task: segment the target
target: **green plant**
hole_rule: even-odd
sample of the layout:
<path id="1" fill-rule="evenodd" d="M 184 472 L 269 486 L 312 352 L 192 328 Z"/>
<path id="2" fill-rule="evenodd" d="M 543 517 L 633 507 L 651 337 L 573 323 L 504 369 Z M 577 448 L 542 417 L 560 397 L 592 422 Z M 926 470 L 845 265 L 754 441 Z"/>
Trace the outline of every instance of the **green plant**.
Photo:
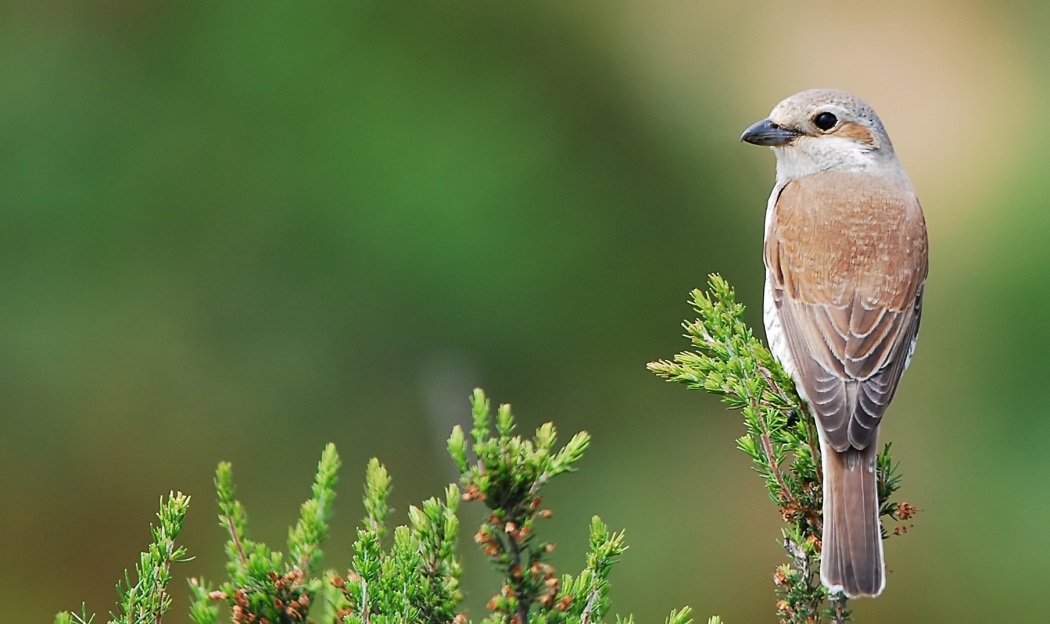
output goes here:
<path id="1" fill-rule="evenodd" d="M 514 435 L 515 422 L 509 405 L 501 405 L 496 414 L 494 432 L 490 404 L 481 391 L 477 389 L 472 398 L 473 425 L 470 445 L 461 427 L 455 427 L 448 443 L 450 453 L 460 472 L 466 500 L 481 500 L 491 511 L 474 537 L 504 579 L 500 590 L 488 603 L 491 614 L 484 622 L 520 624 L 527 622 L 541 623 L 600 622 L 609 609 L 609 572 L 626 548 L 623 533 L 611 533 L 598 517 L 592 518 L 586 567 L 578 574 L 558 577 L 547 559 L 554 545 L 537 538 L 536 521 L 550 517 L 551 511 L 542 507 L 541 489 L 552 478 L 573 470 L 591 441 L 587 433 L 577 433 L 562 449 L 555 449 L 557 434 L 552 422 L 542 425 L 531 440 Z M 668 622 L 688 622 L 689 609 L 671 613 Z M 475 462 L 467 459 L 471 449 L 476 457 Z"/>
<path id="2" fill-rule="evenodd" d="M 466 624 L 468 617 L 461 610 L 460 563 L 456 553 L 459 501 L 481 501 L 489 508 L 475 538 L 500 575 L 499 590 L 488 604 L 483 623 L 598 624 L 609 610 L 609 574 L 626 547 L 623 533 L 611 532 L 599 518 L 592 518 L 586 563 L 577 575 L 558 575 L 547 559 L 554 545 L 540 538 L 539 523 L 552 513 L 542 506 L 541 489 L 554 477 L 574 470 L 590 442 L 587 433 L 575 434 L 564 447 L 556 448 L 556 428 L 547 422 L 529 439 L 515 434 L 516 424 L 509 405 L 500 405 L 494 417 L 485 393 L 476 389 L 471 398 L 473 424 L 469 440 L 461 427 L 455 427 L 448 441 L 449 453 L 461 474 L 460 485 L 450 484 L 442 496 L 408 508 L 408 524 L 389 529 L 391 477 L 377 459 L 367 464 L 364 494 L 366 514 L 351 550 L 353 559 L 345 576 L 320 568 L 322 548 L 331 520 L 340 460 L 333 444 L 323 450 L 309 500 L 301 505 L 299 520 L 289 532 L 286 555 L 250 539 L 246 508 L 235 496 L 231 464 L 220 463 L 215 476 L 220 525 L 229 537 L 225 545 L 227 580 L 215 587 L 200 578 L 190 578 L 190 619 L 197 624 L 217 624 L 225 611 L 233 624 L 392 624 L 443 623 Z M 160 526 L 153 531 L 154 541 L 136 568 L 137 582 L 120 584 L 121 602 L 110 624 L 159 624 L 171 605 L 168 590 L 170 564 L 185 561 L 185 550 L 173 544 L 188 508 L 188 497 L 173 493 L 161 506 Z M 82 607 L 81 614 L 59 613 L 55 624 L 85 624 L 93 620 Z M 670 613 L 667 624 L 690 624 L 690 609 L 684 608 Z"/>
<path id="3" fill-rule="evenodd" d="M 729 407 L 742 410 L 746 431 L 737 441 L 737 446 L 753 460 L 755 470 L 761 475 L 771 499 L 779 508 L 786 525 L 781 534 L 789 562 L 776 568 L 774 579 L 778 615 L 783 623 L 847 622 L 851 615 L 845 598 L 840 595 L 830 596 L 819 580 L 820 533 L 822 505 L 819 446 L 813 422 L 788 375 L 743 320 L 744 306 L 736 302 L 734 290 L 717 273 L 709 277 L 708 291 L 693 290 L 692 304 L 699 318 L 682 324 L 694 350 L 677 354 L 672 361 L 662 360 L 650 363 L 647 368 L 664 379 L 719 395 Z M 917 510 L 907 503 L 894 503 L 890 500 L 901 482 L 887 444 L 876 461 L 881 515 L 895 521 L 907 521 Z M 902 533 L 907 527 L 899 524 L 891 533 Z"/>
<path id="4" fill-rule="evenodd" d="M 167 588 L 171 578 L 171 565 L 188 560 L 185 547 L 175 545 L 175 540 L 179 535 L 188 509 L 190 497 L 173 492 L 160 502 L 160 508 L 157 514 L 159 524 L 151 528 L 153 540 L 147 550 L 141 553 L 139 562 L 135 567 L 136 580 L 134 584 L 125 570 L 125 579 L 117 584 L 119 599 L 116 613 L 110 613 L 109 624 L 143 624 L 157 622 L 171 607 L 171 598 Z M 95 617 L 86 613 L 86 608 L 82 607 L 80 614 L 65 612 L 59 613 L 55 619 L 55 624 L 89 624 Z"/>

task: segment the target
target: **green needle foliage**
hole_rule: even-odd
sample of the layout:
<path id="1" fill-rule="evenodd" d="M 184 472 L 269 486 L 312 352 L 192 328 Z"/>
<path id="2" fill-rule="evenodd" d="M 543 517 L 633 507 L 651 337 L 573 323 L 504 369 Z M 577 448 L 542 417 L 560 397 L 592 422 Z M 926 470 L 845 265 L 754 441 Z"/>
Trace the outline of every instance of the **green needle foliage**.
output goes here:
<path id="1" fill-rule="evenodd" d="M 171 598 L 167 588 L 171 578 L 170 569 L 172 564 L 188 561 L 185 547 L 175 545 L 175 540 L 180 532 L 188 509 L 190 497 L 173 491 L 166 500 L 162 499 L 158 513 L 159 524 L 150 528 L 153 540 L 147 550 L 140 555 L 140 561 L 135 567 L 136 580 L 133 584 L 126 570 L 124 581 L 116 585 L 120 598 L 116 613 L 111 613 L 108 624 L 152 624 L 160 621 L 161 616 L 168 611 L 171 605 Z M 55 624 L 89 624 L 95 617 L 88 615 L 83 607 L 79 615 L 68 612 L 59 613 L 55 619 Z"/>
<path id="2" fill-rule="evenodd" d="M 333 583 L 341 592 L 339 615 L 346 624 L 383 624 L 399 622 L 465 622 L 466 618 L 456 612 L 463 596 L 459 588 L 461 567 L 456 554 L 458 523 L 456 512 L 460 494 L 453 484 L 447 487 L 443 501 L 432 497 L 419 507 L 408 507 L 409 525 L 394 528 L 391 548 L 384 549 L 382 543 L 387 532 L 386 522 L 389 511 L 387 500 L 391 487 L 391 480 L 386 470 L 375 458 L 367 466 L 364 502 L 366 517 L 357 534 L 352 567 L 346 579 L 336 578 Z"/>
<path id="3" fill-rule="evenodd" d="M 504 579 L 500 589 L 487 604 L 491 613 L 483 622 L 489 624 L 562 623 L 585 624 L 602 622 L 609 608 L 609 573 L 626 548 L 623 532 L 612 534 L 597 516 L 592 519 L 586 565 L 578 575 L 557 575 L 547 560 L 555 545 L 537 536 L 537 520 L 551 517 L 551 511 L 542 507 L 541 489 L 551 478 L 574 470 L 591 440 L 586 432 L 576 433 L 563 448 L 556 449 L 557 434 L 553 423 L 542 424 L 531 440 L 514 434 L 516 424 L 509 404 L 499 406 L 494 421 L 490 403 L 479 388 L 471 398 L 473 420 L 470 443 L 461 427 L 455 427 L 448 441 L 449 452 L 460 472 L 465 501 L 483 501 L 490 511 L 474 538 Z M 690 609 L 671 612 L 667 622 L 677 624 L 691 623 Z"/>
<path id="4" fill-rule="evenodd" d="M 312 497 L 301 505 L 299 521 L 289 532 L 287 561 L 283 554 L 272 550 L 264 544 L 249 540 L 245 507 L 235 498 L 231 464 L 224 462 L 219 464 L 215 479 L 219 509 L 219 523 L 229 536 L 226 546 L 228 580 L 215 590 L 202 580 L 191 579 L 191 617 L 196 624 L 217 624 L 220 610 L 214 603 L 225 604 L 231 611 L 231 620 L 234 624 L 275 623 L 286 624 L 305 623 L 312 603 L 324 592 L 325 579 L 316 573 L 322 554 L 320 547 L 326 537 L 331 516 L 340 461 L 333 444 L 329 444 L 322 453 L 312 490 Z"/>
<path id="5" fill-rule="evenodd" d="M 734 292 L 723 278 L 714 274 L 709 277 L 708 291 L 693 290 L 692 304 L 700 318 L 683 324 L 694 350 L 677 354 L 672 361 L 651 362 L 647 368 L 662 378 L 719 395 L 728 406 L 742 410 L 746 433 L 737 440 L 737 447 L 749 456 L 786 524 L 782 532 L 784 546 L 790 562 L 778 567 L 774 574 L 778 616 L 783 623 L 847 622 L 851 616 L 844 596 L 830 596 L 819 580 L 819 568 L 822 502 L 819 443 L 812 419 L 795 390 L 795 384 L 743 320 L 744 306 L 736 302 Z M 891 504 L 890 499 L 900 486 L 900 480 L 886 444 L 877 461 L 880 514 L 898 522 L 908 520 L 917 510 L 906 503 Z M 908 528 L 900 524 L 892 533 L 901 534 Z"/>
<path id="6" fill-rule="evenodd" d="M 552 515 L 542 506 L 541 489 L 551 478 L 574 470 L 590 442 L 587 433 L 576 434 L 564 447 L 556 448 L 556 430 L 551 422 L 541 426 L 530 440 L 514 434 L 516 425 L 509 405 L 500 406 L 493 421 L 491 406 L 480 389 L 471 398 L 473 421 L 469 443 L 462 428 L 455 427 L 448 441 L 449 452 L 460 473 L 463 490 L 451 483 L 442 496 L 408 508 L 408 524 L 389 529 L 391 477 L 376 458 L 367 464 L 363 501 L 366 514 L 350 552 L 353 560 L 345 577 L 320 569 L 323 543 L 329 531 L 340 459 L 331 443 L 323 451 L 309 499 L 301 505 L 299 521 L 288 531 L 287 556 L 249 538 L 247 511 L 235 495 L 231 464 L 219 463 L 215 479 L 221 527 L 228 537 L 225 547 L 227 580 L 216 588 L 198 578 L 190 578 L 190 617 L 195 624 L 262 624 L 468 624 L 468 616 L 461 611 L 460 564 L 457 551 L 459 501 L 483 501 L 489 509 L 474 538 L 494 564 L 501 578 L 499 591 L 488 604 L 487 624 L 599 624 L 609 609 L 609 575 L 625 549 L 624 534 L 611 532 L 597 517 L 592 519 L 586 564 L 578 574 L 557 576 L 547 560 L 555 545 L 539 538 L 537 521 Z M 136 568 L 137 584 L 126 581 L 118 587 L 122 601 L 110 624 L 160 624 L 171 603 L 168 589 L 170 564 L 185 560 L 185 550 L 174 543 L 188 507 L 188 497 L 174 493 L 161 505 L 160 526 L 153 530 L 153 542 Z M 94 619 L 82 608 L 80 615 L 65 612 L 56 615 L 55 624 L 89 624 Z M 689 608 L 670 612 L 667 624 L 692 624 Z M 708 624 L 721 624 L 715 617 Z"/>

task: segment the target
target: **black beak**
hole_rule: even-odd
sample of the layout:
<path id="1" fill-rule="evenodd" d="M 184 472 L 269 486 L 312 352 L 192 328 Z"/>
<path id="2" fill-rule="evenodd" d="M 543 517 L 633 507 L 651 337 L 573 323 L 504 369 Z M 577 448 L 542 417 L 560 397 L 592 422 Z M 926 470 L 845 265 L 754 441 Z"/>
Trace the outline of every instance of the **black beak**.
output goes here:
<path id="1" fill-rule="evenodd" d="M 756 145 L 765 146 L 782 146 L 791 142 L 801 134 L 795 130 L 779 126 L 769 119 L 764 119 L 747 128 L 741 136 L 739 140 Z"/>

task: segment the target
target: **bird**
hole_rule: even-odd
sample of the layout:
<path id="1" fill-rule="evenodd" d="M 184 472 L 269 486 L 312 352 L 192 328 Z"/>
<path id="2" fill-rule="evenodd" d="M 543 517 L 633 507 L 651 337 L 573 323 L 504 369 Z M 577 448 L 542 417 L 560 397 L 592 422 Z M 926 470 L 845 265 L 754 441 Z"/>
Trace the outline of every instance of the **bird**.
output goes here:
<path id="1" fill-rule="evenodd" d="M 828 591 L 849 597 L 878 596 L 885 589 L 885 568 L 877 487 L 876 463 L 879 425 L 914 354 L 929 263 L 928 241 L 924 215 L 915 191 L 874 108 L 853 94 L 833 89 L 811 89 L 793 95 L 776 104 L 769 116 L 745 129 L 740 141 L 772 148 L 776 158 L 776 178 L 766 209 L 764 243 L 765 282 L 763 319 L 770 351 L 788 373 L 816 421 L 822 460 L 823 490 L 820 579 Z"/>

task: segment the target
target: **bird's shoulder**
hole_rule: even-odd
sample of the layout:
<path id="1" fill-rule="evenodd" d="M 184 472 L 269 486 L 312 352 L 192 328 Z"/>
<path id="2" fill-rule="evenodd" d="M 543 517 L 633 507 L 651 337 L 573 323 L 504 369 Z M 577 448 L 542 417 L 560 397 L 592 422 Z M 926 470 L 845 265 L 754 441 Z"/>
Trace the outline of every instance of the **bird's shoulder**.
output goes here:
<path id="1" fill-rule="evenodd" d="M 828 171 L 788 181 L 782 185 L 772 206 L 766 240 L 766 261 L 777 287 L 787 296 L 816 304 L 846 305 L 859 295 L 873 306 L 900 309 L 910 304 L 925 277 L 928 263 L 926 230 L 921 208 L 911 184 L 903 173 L 838 172 Z"/>

